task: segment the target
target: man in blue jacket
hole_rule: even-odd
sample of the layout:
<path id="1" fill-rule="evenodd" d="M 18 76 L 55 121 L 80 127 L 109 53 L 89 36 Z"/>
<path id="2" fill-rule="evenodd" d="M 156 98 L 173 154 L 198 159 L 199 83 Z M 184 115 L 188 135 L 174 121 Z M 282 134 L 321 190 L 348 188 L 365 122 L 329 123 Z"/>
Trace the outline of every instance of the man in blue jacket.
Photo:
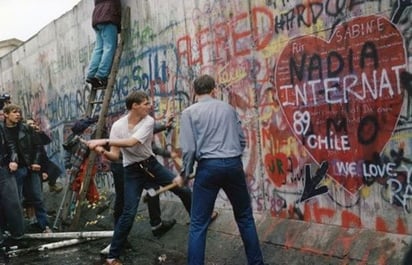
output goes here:
<path id="1" fill-rule="evenodd" d="M 206 237 L 208 226 L 218 192 L 223 189 L 231 203 L 236 221 L 244 244 L 248 265 L 264 265 L 253 215 L 250 197 L 247 187 L 246 179 L 241 158 L 246 142 L 238 115 L 232 106 L 215 98 L 217 91 L 214 79 L 208 75 L 202 75 L 194 81 L 194 89 L 198 102 L 185 109 L 181 116 L 180 140 L 183 157 L 183 170 L 180 175 L 186 179 L 192 174 L 195 161 L 197 162 L 197 166 L 192 196 L 191 221 L 189 232 L 188 253 L 188 265 L 203 265 L 205 257 Z"/>

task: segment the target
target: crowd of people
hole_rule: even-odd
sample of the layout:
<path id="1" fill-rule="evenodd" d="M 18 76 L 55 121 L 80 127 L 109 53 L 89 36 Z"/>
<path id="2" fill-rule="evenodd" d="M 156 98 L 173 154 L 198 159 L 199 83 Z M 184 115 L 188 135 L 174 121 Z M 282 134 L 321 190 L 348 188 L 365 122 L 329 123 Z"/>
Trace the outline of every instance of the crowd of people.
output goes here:
<path id="1" fill-rule="evenodd" d="M 42 232 L 47 233 L 51 233 L 47 212 L 43 198 L 43 181 L 49 181 L 49 190 L 57 192 L 61 191 L 62 187 L 57 185 L 56 180 L 62 172 L 58 166 L 48 159 L 44 146 L 50 143 L 51 139 L 39 128 L 34 119 L 30 118 L 27 122 L 23 120 L 21 107 L 8 101 L 3 107 L 2 112 L 4 120 L 0 122 L 1 163 L 0 186 L 0 246 L 24 245 L 21 239 L 25 232 L 25 218 L 24 209 L 29 218 L 33 219 L 32 225 Z M 10 235 L 7 236 L 6 230 Z"/>
<path id="2" fill-rule="evenodd" d="M 176 158 L 177 153 L 168 151 L 154 145 L 153 137 L 156 132 L 172 128 L 173 118 L 169 116 L 165 125 L 155 123 L 152 115 L 152 105 L 147 94 L 141 91 L 131 91 L 125 100 L 127 112 L 112 125 L 109 138 L 88 140 L 86 147 L 110 160 L 115 183 L 114 234 L 110 244 L 101 253 L 107 255 L 106 265 L 121 265 L 120 256 L 124 247 L 128 245 L 127 237 L 132 227 L 143 189 L 157 188 L 174 183 L 175 187 L 170 190 L 179 197 L 190 218 L 188 245 L 188 265 L 204 265 L 207 228 L 217 217 L 214 205 L 219 190 L 223 189 L 232 204 L 235 218 L 244 243 L 248 264 L 264 264 L 255 225 L 241 157 L 246 142 L 236 113 L 230 105 L 215 99 L 216 88 L 214 79 L 206 74 L 195 80 L 194 85 L 197 102 L 182 112 L 180 128 L 180 139 L 183 161 L 182 170 L 179 174 L 175 174 L 164 166 L 156 159 L 156 155 Z M 62 187 L 57 185 L 56 180 L 62 172 L 58 166 L 48 159 L 45 147 L 52 139 L 44 132 L 33 118 L 23 119 L 21 109 L 17 104 L 7 103 L 3 109 L 4 120 L 0 125 L 0 246 L 25 245 L 22 239 L 25 232 L 25 216 L 24 211 L 33 213 L 34 222 L 39 230 L 45 233 L 52 233 L 43 199 L 43 182 L 48 181 L 49 191 L 60 191 Z M 149 217 L 153 235 L 158 238 L 171 229 L 176 223 L 176 219 L 162 220 L 161 216 L 159 196 L 148 196 Z M 83 131 L 86 123 L 82 120 L 74 124 L 72 132 Z M 186 185 L 188 180 L 194 176 L 193 190 Z M 197 163 L 196 173 L 193 169 Z"/>

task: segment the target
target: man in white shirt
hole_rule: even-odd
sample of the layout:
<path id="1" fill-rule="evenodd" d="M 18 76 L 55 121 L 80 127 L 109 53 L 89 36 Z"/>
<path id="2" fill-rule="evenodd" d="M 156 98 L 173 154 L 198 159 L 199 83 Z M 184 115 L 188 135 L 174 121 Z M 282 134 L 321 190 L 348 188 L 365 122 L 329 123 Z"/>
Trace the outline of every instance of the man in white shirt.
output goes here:
<path id="1" fill-rule="evenodd" d="M 110 249 L 109 253 L 106 260 L 106 265 L 122 265 L 119 259 L 121 251 L 133 224 L 137 212 L 138 206 L 143 189 L 152 187 L 154 185 L 165 186 L 172 183 L 176 183 L 178 187 L 171 190 L 181 199 L 185 207 L 190 211 L 191 199 L 191 193 L 190 189 L 186 187 L 182 188 L 183 184 L 183 180 L 180 176 L 176 176 L 157 161 L 152 150 L 153 132 L 154 120 L 149 114 L 152 107 L 147 94 L 141 91 L 132 91 L 126 98 L 126 107 L 129 113 L 122 117 L 113 124 L 110 133 L 110 139 L 97 139 L 88 141 L 89 148 L 105 156 L 111 160 L 116 160 L 122 152 L 124 172 L 124 207 L 121 215 L 115 227 Z M 110 146 L 110 151 L 106 151 L 104 146 Z"/>

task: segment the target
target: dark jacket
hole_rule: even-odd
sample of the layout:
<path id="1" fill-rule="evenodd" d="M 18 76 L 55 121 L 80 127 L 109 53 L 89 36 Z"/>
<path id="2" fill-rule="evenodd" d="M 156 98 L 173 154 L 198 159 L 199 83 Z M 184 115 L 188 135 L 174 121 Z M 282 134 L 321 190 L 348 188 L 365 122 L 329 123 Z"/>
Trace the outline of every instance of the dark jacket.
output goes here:
<path id="1" fill-rule="evenodd" d="M 157 155 L 161 156 L 165 158 L 171 158 L 171 152 L 165 148 L 163 148 L 159 146 L 154 142 L 156 141 L 152 141 L 152 150 L 155 155 Z M 155 122 L 153 130 L 153 133 L 156 134 L 163 131 L 172 129 L 170 128 L 172 127 L 167 127 L 167 126 L 161 123 L 157 122 Z"/>
<path id="2" fill-rule="evenodd" d="M 6 141 L 4 129 L 4 125 L 1 121 L 0 124 L 0 166 L 3 167 L 8 167 L 8 165 L 10 162 L 10 155 L 12 152 L 16 152 L 16 145 L 15 147 L 14 143 L 7 143 Z"/>
<path id="3" fill-rule="evenodd" d="M 95 5 L 92 16 L 92 24 L 93 28 L 95 28 L 97 24 L 107 23 L 111 23 L 116 25 L 119 33 L 121 30 L 121 5 L 120 0 L 95 0 Z"/>
<path id="4" fill-rule="evenodd" d="M 51 143 L 51 139 L 45 132 L 41 131 L 37 131 L 35 137 L 37 137 L 39 139 L 42 146 L 40 154 L 40 158 L 41 172 L 46 172 L 47 174 L 47 167 L 49 159 L 45 148 L 45 145 L 47 145 Z"/>
<path id="5" fill-rule="evenodd" d="M 49 159 L 48 155 L 44 146 L 49 144 L 53 141 L 52 140 L 45 132 L 41 131 L 40 131 L 36 133 L 36 134 L 39 139 L 41 144 L 42 144 L 40 159 L 41 171 L 43 173 L 47 173 L 49 177 L 49 180 L 54 179 L 56 179 L 63 173 L 59 166 L 55 163 Z"/>
<path id="6" fill-rule="evenodd" d="M 41 151 L 43 146 L 36 132 L 29 126 L 22 123 L 17 124 L 18 132 L 18 140 L 17 145 L 15 150 L 11 149 L 10 158 L 12 162 L 21 163 L 23 158 L 25 165 L 29 166 L 33 164 L 41 164 Z M 7 133 L 6 138 L 7 143 L 11 146 L 11 141 L 7 139 Z M 23 157 L 18 157 L 20 153 Z"/>

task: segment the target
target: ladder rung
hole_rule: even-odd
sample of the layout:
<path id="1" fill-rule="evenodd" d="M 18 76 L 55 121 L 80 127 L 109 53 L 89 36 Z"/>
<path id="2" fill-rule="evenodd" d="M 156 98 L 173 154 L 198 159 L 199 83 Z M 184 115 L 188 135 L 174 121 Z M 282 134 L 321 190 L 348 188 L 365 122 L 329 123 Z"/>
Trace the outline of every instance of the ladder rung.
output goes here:
<path id="1" fill-rule="evenodd" d="M 93 90 L 104 90 L 108 87 L 107 86 L 104 86 L 100 87 L 92 87 Z"/>
<path id="2" fill-rule="evenodd" d="M 102 101 L 91 101 L 90 104 L 101 104 L 104 102 Z"/>

